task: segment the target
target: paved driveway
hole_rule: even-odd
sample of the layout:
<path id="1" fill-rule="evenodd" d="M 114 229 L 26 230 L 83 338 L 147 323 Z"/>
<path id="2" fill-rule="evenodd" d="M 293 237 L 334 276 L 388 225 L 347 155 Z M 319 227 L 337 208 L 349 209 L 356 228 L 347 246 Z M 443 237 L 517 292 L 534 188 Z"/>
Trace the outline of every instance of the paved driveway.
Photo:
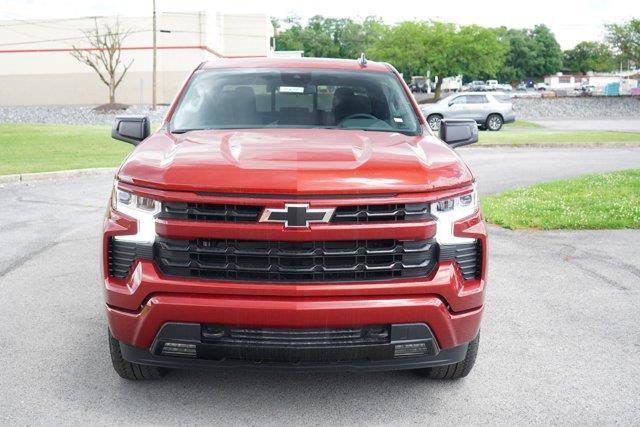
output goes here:
<path id="1" fill-rule="evenodd" d="M 525 423 L 637 423 L 640 409 L 640 231 L 552 232 L 513 232 L 492 227 L 490 246 L 490 282 L 477 367 L 467 379 L 456 382 L 428 381 L 410 372 L 366 374 L 285 374 L 221 371 L 208 372 L 176 371 L 160 382 L 129 383 L 117 377 L 110 367 L 98 270 L 100 224 L 111 183 L 108 175 L 58 181 L 8 185 L 0 189 L 0 386 L 0 423 L 80 423 L 123 424 L 146 423 L 304 424 Z M 460 151 L 478 172 L 481 193 L 498 191 L 511 186 L 584 172 L 625 168 L 640 164 L 640 150 L 572 150 L 477 149 Z"/>
<path id="2" fill-rule="evenodd" d="M 457 150 L 468 163 L 477 175 L 479 191 L 484 194 L 497 193 L 511 188 L 529 185 L 539 182 L 567 178 L 584 174 L 634 168 L 640 168 L 640 147 L 617 148 L 510 148 L 480 147 L 464 148 Z"/>

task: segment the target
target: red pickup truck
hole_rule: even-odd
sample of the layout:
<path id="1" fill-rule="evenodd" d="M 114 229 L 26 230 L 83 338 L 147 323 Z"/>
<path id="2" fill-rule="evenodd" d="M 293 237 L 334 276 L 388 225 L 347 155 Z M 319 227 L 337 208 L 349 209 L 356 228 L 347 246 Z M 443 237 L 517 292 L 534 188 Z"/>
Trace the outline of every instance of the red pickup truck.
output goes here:
<path id="1" fill-rule="evenodd" d="M 432 378 L 459 378 L 468 375 L 477 355 L 486 276 L 487 240 L 472 173 L 452 148 L 478 141 L 477 127 L 474 121 L 444 120 L 438 136 L 432 133 L 400 74 L 390 64 L 369 62 L 363 57 L 359 60 L 253 58 L 208 62 L 196 67 L 172 104 L 160 128 L 151 135 L 147 117 L 117 117 L 112 130 L 112 137 L 137 145 L 118 170 L 104 223 L 102 268 L 111 357 L 117 374 L 128 379 L 156 379 L 172 368 L 254 368 L 314 371 L 333 370 L 365 371 L 415 369 Z"/>

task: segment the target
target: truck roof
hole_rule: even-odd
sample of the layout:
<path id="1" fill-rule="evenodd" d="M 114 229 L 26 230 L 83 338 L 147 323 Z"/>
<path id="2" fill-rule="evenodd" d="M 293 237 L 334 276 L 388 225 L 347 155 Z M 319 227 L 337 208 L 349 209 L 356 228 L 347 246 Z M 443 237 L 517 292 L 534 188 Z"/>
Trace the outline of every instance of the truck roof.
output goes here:
<path id="1" fill-rule="evenodd" d="M 283 68 L 302 69 L 306 68 L 313 69 L 324 69 L 347 70 L 370 72 L 390 72 L 390 66 L 385 63 L 371 61 L 367 61 L 366 66 L 362 67 L 357 59 L 304 58 L 288 58 L 266 57 L 249 57 L 245 58 L 222 58 L 206 62 L 201 65 L 201 69 L 243 68 Z"/>

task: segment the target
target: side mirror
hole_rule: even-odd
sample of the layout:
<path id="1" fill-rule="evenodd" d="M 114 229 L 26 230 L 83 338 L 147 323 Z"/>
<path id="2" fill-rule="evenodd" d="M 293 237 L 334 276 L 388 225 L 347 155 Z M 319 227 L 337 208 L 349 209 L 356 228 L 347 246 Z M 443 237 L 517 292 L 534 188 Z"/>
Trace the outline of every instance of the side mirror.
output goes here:
<path id="1" fill-rule="evenodd" d="M 111 134 L 112 138 L 126 142 L 135 145 L 137 145 L 144 140 L 150 135 L 150 125 L 148 117 L 144 116 L 121 116 L 116 118 L 113 125 Z"/>
<path id="2" fill-rule="evenodd" d="M 471 144 L 478 142 L 478 128 L 477 123 L 473 120 L 464 120 L 446 119 L 441 121 L 440 128 L 440 138 L 452 148 L 458 147 Z"/>

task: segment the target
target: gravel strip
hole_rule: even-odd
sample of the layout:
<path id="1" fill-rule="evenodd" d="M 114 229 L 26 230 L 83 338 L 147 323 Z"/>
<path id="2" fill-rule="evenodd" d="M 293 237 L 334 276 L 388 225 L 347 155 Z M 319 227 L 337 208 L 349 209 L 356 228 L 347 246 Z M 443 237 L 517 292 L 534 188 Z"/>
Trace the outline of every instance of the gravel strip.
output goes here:
<path id="1" fill-rule="evenodd" d="M 167 106 L 158 106 L 154 112 L 147 106 L 142 106 L 136 105 L 120 111 L 106 113 L 93 111 L 95 106 L 0 106 L 0 123 L 5 124 L 69 124 L 73 125 L 104 124 L 111 124 L 117 115 L 144 115 L 149 116 L 152 123 L 160 123 L 162 120 L 168 108 Z"/>
<path id="2" fill-rule="evenodd" d="M 564 98 L 514 98 L 513 102 L 516 113 L 518 119 L 525 120 L 550 119 L 636 119 L 640 118 L 640 97 L 568 97 Z"/>

